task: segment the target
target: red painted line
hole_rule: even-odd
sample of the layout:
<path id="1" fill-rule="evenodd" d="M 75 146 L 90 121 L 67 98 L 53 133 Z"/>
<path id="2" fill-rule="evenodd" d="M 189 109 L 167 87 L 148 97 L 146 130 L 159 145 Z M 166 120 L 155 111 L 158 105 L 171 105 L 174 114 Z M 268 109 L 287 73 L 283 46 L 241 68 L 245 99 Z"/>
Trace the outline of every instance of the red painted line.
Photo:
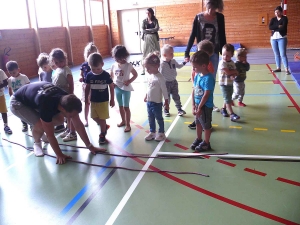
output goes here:
<path id="1" fill-rule="evenodd" d="M 165 139 L 165 142 L 170 143 L 168 142 L 172 142 L 168 139 Z"/>
<path id="2" fill-rule="evenodd" d="M 282 83 L 278 78 L 275 73 L 272 72 L 272 70 L 268 64 L 265 65 L 269 68 L 269 69 L 276 80 L 277 83 L 278 81 L 278 83 L 284 91 L 285 93 L 293 104 L 299 113 L 300 113 L 300 108 L 299 106 L 287 90 Z"/>
<path id="3" fill-rule="evenodd" d="M 219 159 L 215 162 L 218 162 L 228 166 L 235 167 L 236 165 L 236 164 L 229 162 L 226 161 L 221 159 Z"/>
<path id="4" fill-rule="evenodd" d="M 143 127 L 139 125 L 135 125 L 136 127 L 140 129 L 145 129 Z"/>
<path id="5" fill-rule="evenodd" d="M 287 106 L 291 108 L 293 107 L 294 108 L 296 106 Z"/>
<path id="6" fill-rule="evenodd" d="M 176 143 L 176 144 L 173 145 L 184 150 L 188 150 L 189 148 L 186 147 Z"/>
<path id="7" fill-rule="evenodd" d="M 252 173 L 258 175 L 262 176 L 266 176 L 268 174 L 259 171 L 248 168 L 245 168 L 244 171 Z"/>
<path id="8" fill-rule="evenodd" d="M 202 155 L 204 156 L 200 156 L 208 159 L 211 157 L 208 155 Z M 193 152 L 196 153 L 200 153 L 198 152 Z"/>
<path id="9" fill-rule="evenodd" d="M 297 186 L 299 186 L 300 188 L 300 182 L 293 181 L 285 178 L 278 177 L 276 180 L 290 184 Z"/>
<path id="10" fill-rule="evenodd" d="M 205 189 L 197 186 L 179 178 L 167 173 L 158 173 L 161 175 L 180 184 L 198 192 L 228 204 L 233 206 L 244 210 L 249 212 L 263 217 L 283 224 L 290 225 L 298 225 L 300 224 L 294 222 L 275 215 L 266 212 L 255 208 L 244 204 L 225 197 Z M 142 160 L 138 158 L 131 158 L 135 161 L 143 165 L 147 163 Z M 156 171 L 160 171 L 158 168 L 150 165 L 149 169 Z M 124 154 L 130 155 L 128 152 L 122 149 L 118 148 L 119 150 L 120 151 Z"/>

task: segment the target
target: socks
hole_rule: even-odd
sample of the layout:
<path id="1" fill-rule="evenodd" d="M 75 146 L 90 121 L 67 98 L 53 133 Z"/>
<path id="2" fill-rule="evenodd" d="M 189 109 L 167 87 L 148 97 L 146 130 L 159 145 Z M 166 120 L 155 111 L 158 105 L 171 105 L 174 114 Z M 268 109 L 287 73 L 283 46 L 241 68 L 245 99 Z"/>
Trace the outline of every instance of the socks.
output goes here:
<path id="1" fill-rule="evenodd" d="M 43 142 L 48 143 L 49 143 L 48 139 L 45 133 L 44 132 L 41 138 Z"/>
<path id="2" fill-rule="evenodd" d="M 43 150 L 42 149 L 41 142 L 37 143 L 34 143 L 33 148 L 33 149 L 35 156 L 39 157 L 44 156 Z"/>

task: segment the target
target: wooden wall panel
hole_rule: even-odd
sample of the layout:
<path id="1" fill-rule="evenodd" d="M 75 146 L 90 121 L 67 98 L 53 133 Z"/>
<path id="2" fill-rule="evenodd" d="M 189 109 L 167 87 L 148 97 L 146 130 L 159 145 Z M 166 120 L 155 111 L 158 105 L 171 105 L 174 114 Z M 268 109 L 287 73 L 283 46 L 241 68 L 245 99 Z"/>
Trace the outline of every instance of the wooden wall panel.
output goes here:
<path id="1" fill-rule="evenodd" d="M 111 50 L 109 46 L 108 29 L 106 25 L 102 25 L 100 26 L 93 26 L 93 32 L 94 42 L 100 52 L 102 56 L 109 56 Z"/>

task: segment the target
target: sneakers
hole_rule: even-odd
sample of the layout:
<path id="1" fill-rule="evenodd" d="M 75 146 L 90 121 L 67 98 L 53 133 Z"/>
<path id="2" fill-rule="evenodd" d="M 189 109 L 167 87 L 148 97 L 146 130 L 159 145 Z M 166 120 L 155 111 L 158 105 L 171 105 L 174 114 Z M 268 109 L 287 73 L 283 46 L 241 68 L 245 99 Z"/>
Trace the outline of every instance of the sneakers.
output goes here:
<path id="1" fill-rule="evenodd" d="M 67 129 L 66 130 L 58 136 L 61 138 L 64 138 L 68 135 L 70 131 Z"/>
<path id="2" fill-rule="evenodd" d="M 289 70 L 286 70 L 286 75 L 290 75 L 291 74 Z"/>
<path id="3" fill-rule="evenodd" d="M 213 109 L 214 112 L 220 112 L 220 109 L 218 107 L 214 106 Z"/>
<path id="4" fill-rule="evenodd" d="M 271 71 L 274 72 L 281 72 L 281 69 L 277 68 L 277 69 Z"/>
<path id="5" fill-rule="evenodd" d="M 65 142 L 74 141 L 72 140 L 77 140 L 77 136 L 76 133 L 68 133 L 62 140 Z"/>
<path id="6" fill-rule="evenodd" d="M 246 107 L 246 104 L 242 103 L 243 102 L 238 102 L 238 106 L 242 107 Z"/>
<path id="7" fill-rule="evenodd" d="M 54 130 L 54 133 L 59 133 L 63 131 L 65 131 L 65 129 L 66 129 L 64 125 L 58 125 L 60 126 L 56 126 Z"/>
<path id="8" fill-rule="evenodd" d="M 201 151 L 210 150 L 211 148 L 210 143 L 207 144 L 205 141 L 203 141 L 197 146 L 196 146 L 195 150 L 199 152 Z"/>
<path id="9" fill-rule="evenodd" d="M 23 124 L 22 128 L 22 132 L 27 132 L 28 130 L 28 125 L 26 124 L 27 125 Z"/>
<path id="10" fill-rule="evenodd" d="M 181 109 L 178 110 L 178 115 L 181 116 L 187 113 L 183 110 Z"/>
<path id="11" fill-rule="evenodd" d="M 8 128 L 10 127 L 6 125 L 4 128 L 5 133 L 10 134 L 12 134 L 12 132 L 10 128 Z"/>
<path id="12" fill-rule="evenodd" d="M 42 148 L 41 143 L 34 143 L 33 148 L 33 149 L 35 156 L 39 157 L 44 156 L 44 154 Z"/>
<path id="13" fill-rule="evenodd" d="M 166 137 L 164 133 L 157 133 L 157 135 L 155 137 L 155 141 L 162 141 L 166 139 Z"/>
<path id="14" fill-rule="evenodd" d="M 195 149 L 202 141 L 203 140 L 199 140 L 197 137 L 194 142 L 193 142 L 190 147 L 192 150 L 196 150 Z"/>
<path id="15" fill-rule="evenodd" d="M 100 144 L 105 144 L 106 142 L 106 140 L 105 135 L 101 134 L 100 133 L 99 140 L 99 144 L 102 145 Z"/>
<path id="16" fill-rule="evenodd" d="M 196 125 L 195 121 L 190 124 L 187 126 L 191 129 L 196 129 Z"/>
<path id="17" fill-rule="evenodd" d="M 170 117 L 170 115 L 169 110 L 166 110 L 165 108 L 164 113 L 165 117 Z"/>
<path id="18" fill-rule="evenodd" d="M 150 132 L 145 138 L 146 141 L 149 141 L 155 139 L 156 135 L 156 133 L 154 133 Z"/>
<path id="19" fill-rule="evenodd" d="M 221 114 L 225 117 L 229 117 L 229 116 L 226 109 L 224 108 L 221 109 Z"/>
<path id="20" fill-rule="evenodd" d="M 234 113 L 233 112 L 230 116 L 231 121 L 235 121 L 239 119 L 240 119 L 240 117 Z"/>

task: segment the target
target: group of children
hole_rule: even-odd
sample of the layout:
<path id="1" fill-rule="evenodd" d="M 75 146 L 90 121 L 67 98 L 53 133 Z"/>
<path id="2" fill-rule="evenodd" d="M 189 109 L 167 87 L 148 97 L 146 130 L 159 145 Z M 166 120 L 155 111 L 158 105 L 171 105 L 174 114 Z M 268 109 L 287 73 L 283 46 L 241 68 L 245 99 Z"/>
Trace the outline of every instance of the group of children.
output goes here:
<path id="1" fill-rule="evenodd" d="M 85 62 L 80 66 L 81 73 L 80 82 L 82 82 L 82 100 L 85 105 L 84 110 L 85 126 L 88 127 L 88 115 L 90 109 L 90 116 L 100 127 L 99 144 L 106 144 L 106 136 L 109 126 L 105 123 L 109 116 L 109 108 L 115 105 L 114 98 L 115 94 L 118 103 L 121 120 L 116 126 L 125 127 L 123 132 L 131 132 L 130 124 L 131 112 L 129 107 L 131 92 L 133 88 L 131 84 L 138 76 L 136 71 L 131 64 L 127 62 L 129 54 L 124 46 L 118 45 L 112 49 L 112 56 L 115 60 L 110 73 L 103 70 L 103 59 L 97 48 L 93 43 L 89 43 L 84 50 Z M 180 117 L 186 113 L 182 108 L 179 94 L 176 69 L 182 68 L 186 62 L 179 64 L 174 58 L 174 48 L 167 44 L 162 47 L 161 52 L 150 53 L 145 59 L 143 63 L 149 75 L 146 95 L 144 99 L 147 104 L 147 108 L 150 131 L 145 140 L 152 140 L 161 141 L 166 139 L 162 111 L 166 117 L 170 116 L 169 106 L 171 94 Z M 190 61 L 192 65 L 193 97 L 192 111 L 195 116 L 194 122 L 197 132 L 197 139 L 192 143 L 191 148 L 198 151 L 210 149 L 210 143 L 212 111 L 219 111 L 213 102 L 213 95 L 215 84 L 214 69 L 212 64 L 209 60 L 214 51 L 214 47 L 211 42 L 204 40 L 198 44 L 198 50 L 192 57 Z M 222 59 L 219 64 L 219 82 L 225 103 L 220 111 L 225 118 L 229 116 L 233 122 L 240 118 L 231 110 L 236 98 L 239 106 L 247 106 L 242 102 L 244 96 L 246 73 L 249 69 L 246 49 L 237 49 L 237 60 L 235 64 L 231 59 L 234 54 L 234 47 L 227 43 L 222 50 Z M 72 73 L 67 64 L 67 55 L 62 49 L 56 48 L 51 51 L 49 55 L 42 52 L 36 60 L 39 67 L 39 80 L 50 82 L 72 95 L 74 91 L 74 83 Z M 4 131 L 9 134 L 13 133 L 7 125 L 7 111 L 3 94 L 3 88 L 8 85 L 10 96 L 22 85 L 29 83 L 28 76 L 21 74 L 17 62 L 7 62 L 7 68 L 11 77 L 7 78 L 4 72 L 0 70 L 0 109 L 4 123 Z M 65 141 L 77 140 L 77 136 L 71 119 L 67 119 L 67 129 L 63 125 L 55 127 L 57 132 L 65 131 L 59 136 Z M 23 132 L 27 131 L 28 127 L 23 121 Z M 158 133 L 156 129 L 156 120 L 158 124 Z M 202 133 L 204 129 L 204 140 L 202 140 Z M 164 104 L 161 98 L 164 97 Z"/>

